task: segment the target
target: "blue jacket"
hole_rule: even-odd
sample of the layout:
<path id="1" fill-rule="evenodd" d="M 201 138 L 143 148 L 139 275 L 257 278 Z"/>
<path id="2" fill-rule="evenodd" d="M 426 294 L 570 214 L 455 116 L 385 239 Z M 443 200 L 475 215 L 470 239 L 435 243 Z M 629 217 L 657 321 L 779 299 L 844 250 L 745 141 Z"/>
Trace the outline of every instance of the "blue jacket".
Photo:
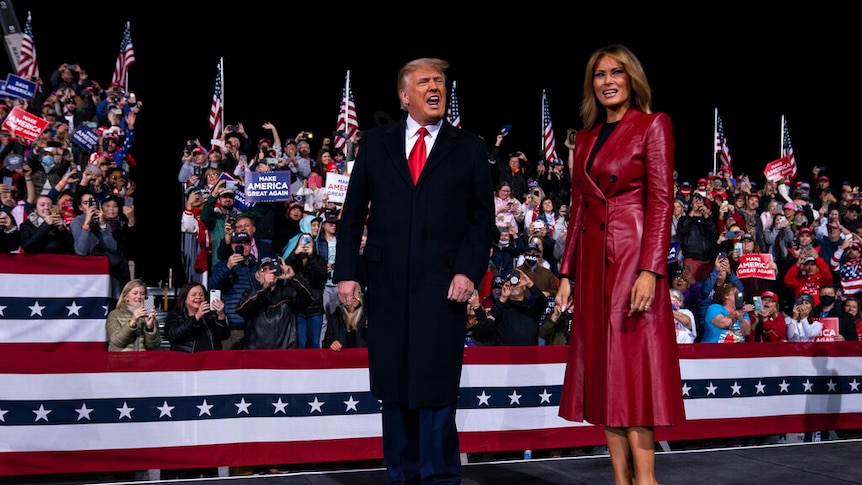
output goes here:
<path id="1" fill-rule="evenodd" d="M 246 325 L 244 319 L 236 313 L 237 305 L 245 290 L 258 290 L 261 286 L 255 277 L 258 266 L 257 259 L 250 255 L 246 262 L 238 264 L 231 269 L 227 268 L 227 260 L 223 260 L 214 265 L 210 273 L 207 286 L 210 289 L 222 289 L 222 300 L 225 305 L 225 314 L 231 329 L 244 329 Z"/>

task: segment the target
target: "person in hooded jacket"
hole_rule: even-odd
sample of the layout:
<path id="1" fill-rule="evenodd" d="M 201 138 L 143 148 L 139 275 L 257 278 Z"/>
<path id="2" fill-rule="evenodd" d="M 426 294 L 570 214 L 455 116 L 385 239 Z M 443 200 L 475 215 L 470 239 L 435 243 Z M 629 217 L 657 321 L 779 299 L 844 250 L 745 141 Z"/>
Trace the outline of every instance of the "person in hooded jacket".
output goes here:
<path id="1" fill-rule="evenodd" d="M 324 309 L 323 302 L 324 287 L 327 279 L 327 260 L 319 254 L 311 228 L 311 221 L 316 218 L 312 216 L 307 216 L 300 221 L 301 232 L 288 243 L 282 256 L 285 262 L 295 270 L 297 279 L 310 291 L 314 300 L 299 313 L 297 322 L 298 340 L 299 348 L 320 348 L 322 342 Z"/>

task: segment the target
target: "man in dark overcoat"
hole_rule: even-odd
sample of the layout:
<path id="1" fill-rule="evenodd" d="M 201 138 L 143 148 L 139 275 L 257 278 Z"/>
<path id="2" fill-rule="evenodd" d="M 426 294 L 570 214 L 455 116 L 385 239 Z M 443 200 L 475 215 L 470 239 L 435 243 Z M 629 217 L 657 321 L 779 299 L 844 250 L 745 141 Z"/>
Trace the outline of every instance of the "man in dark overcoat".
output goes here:
<path id="1" fill-rule="evenodd" d="M 455 416 L 466 331 L 466 303 L 486 271 L 490 247 L 495 236 L 493 193 L 485 144 L 479 137 L 452 126 L 444 119 L 446 104 L 445 60 L 424 58 L 408 62 L 398 74 L 398 93 L 402 108 L 409 114 L 399 121 L 363 132 L 340 218 L 335 277 L 341 303 L 354 306 L 363 290 L 368 313 L 368 346 L 371 393 L 382 402 L 384 460 L 391 483 L 460 483 L 461 469 Z M 428 160 L 411 171 L 414 147 L 424 148 Z M 360 242 L 367 225 L 367 240 L 360 258 Z M 360 275 L 368 278 L 360 283 Z"/>

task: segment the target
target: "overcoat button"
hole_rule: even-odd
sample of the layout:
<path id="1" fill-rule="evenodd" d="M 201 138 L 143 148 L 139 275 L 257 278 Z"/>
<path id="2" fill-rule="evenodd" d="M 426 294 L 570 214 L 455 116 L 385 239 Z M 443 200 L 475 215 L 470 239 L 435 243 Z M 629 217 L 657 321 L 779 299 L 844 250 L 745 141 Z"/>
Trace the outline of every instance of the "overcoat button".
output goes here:
<path id="1" fill-rule="evenodd" d="M 599 227 L 600 227 L 600 230 L 604 230 L 605 228 L 605 224 L 603 223 L 601 223 Z"/>
<path id="2" fill-rule="evenodd" d="M 618 179 L 619 178 L 615 175 L 611 175 L 610 177 L 610 181 L 612 182 L 616 182 Z"/>

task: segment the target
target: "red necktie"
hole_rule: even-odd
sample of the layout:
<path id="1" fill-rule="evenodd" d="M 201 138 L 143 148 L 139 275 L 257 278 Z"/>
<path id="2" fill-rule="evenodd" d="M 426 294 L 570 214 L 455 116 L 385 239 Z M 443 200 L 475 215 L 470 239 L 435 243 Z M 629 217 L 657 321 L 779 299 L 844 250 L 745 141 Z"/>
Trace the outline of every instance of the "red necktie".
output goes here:
<path id="1" fill-rule="evenodd" d="M 418 131 L 418 137 L 411 151 L 408 161 L 408 165 L 415 185 L 423 168 L 426 161 L 426 151 L 425 136 L 428 134 L 428 130 L 424 127 L 420 127 Z"/>

